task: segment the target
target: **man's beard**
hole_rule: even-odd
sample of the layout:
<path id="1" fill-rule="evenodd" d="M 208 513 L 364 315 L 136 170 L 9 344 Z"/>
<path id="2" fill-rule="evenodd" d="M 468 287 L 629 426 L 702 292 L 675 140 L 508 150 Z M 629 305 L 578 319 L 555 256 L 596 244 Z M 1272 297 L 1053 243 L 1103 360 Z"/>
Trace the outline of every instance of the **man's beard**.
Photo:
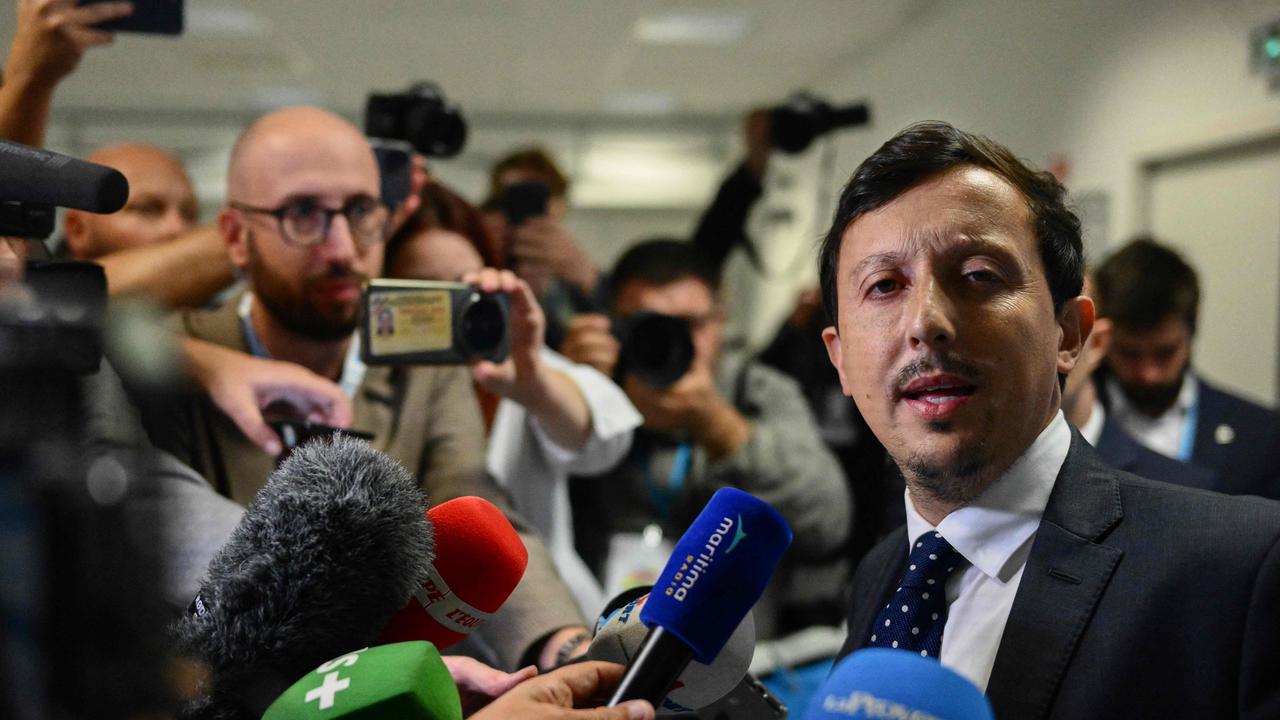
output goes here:
<path id="1" fill-rule="evenodd" d="M 249 277 L 254 294 L 276 321 L 293 334 L 315 341 L 335 341 L 349 338 L 355 331 L 361 318 L 362 304 L 358 302 L 351 307 L 340 306 L 318 307 L 308 299 L 310 289 L 318 282 L 340 279 L 350 279 L 363 282 L 366 278 L 346 268 L 333 267 L 323 275 L 304 279 L 301 292 L 295 294 L 286 279 L 277 274 L 262 261 L 256 250 L 254 236 L 250 233 L 247 240 L 250 258 Z"/>
<path id="2" fill-rule="evenodd" d="M 1171 408 L 1176 402 L 1184 381 L 1188 366 L 1184 365 L 1177 377 L 1173 382 L 1154 385 L 1144 385 L 1138 386 L 1121 384 L 1121 388 L 1128 401 L 1140 412 L 1150 417 L 1158 417 Z"/>
<path id="3" fill-rule="evenodd" d="M 947 504 L 964 505 L 979 495 L 988 484 L 986 471 L 992 462 L 984 446 L 962 449 L 957 457 L 945 462 L 937 462 L 919 453 L 913 453 L 900 462 L 895 459 L 908 483 L 924 492 L 930 498 Z"/>

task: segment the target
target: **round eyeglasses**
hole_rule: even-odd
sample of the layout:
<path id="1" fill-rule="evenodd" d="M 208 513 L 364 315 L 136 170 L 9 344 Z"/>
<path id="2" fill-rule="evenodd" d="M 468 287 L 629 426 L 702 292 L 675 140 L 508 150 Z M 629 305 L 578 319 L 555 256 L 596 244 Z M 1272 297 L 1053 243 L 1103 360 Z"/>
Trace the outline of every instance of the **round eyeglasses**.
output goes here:
<path id="1" fill-rule="evenodd" d="M 270 215 L 276 218 L 280 235 L 287 243 L 302 247 L 312 247 L 323 243 L 327 237 L 334 217 L 339 214 L 344 216 L 354 240 L 363 247 L 370 247 L 385 240 L 389 215 L 388 208 L 375 198 L 360 195 L 348 199 L 341 208 L 333 209 L 323 206 L 317 198 L 307 197 L 292 198 L 276 208 L 258 207 L 234 201 L 228 203 L 229 207 L 243 212 Z"/>

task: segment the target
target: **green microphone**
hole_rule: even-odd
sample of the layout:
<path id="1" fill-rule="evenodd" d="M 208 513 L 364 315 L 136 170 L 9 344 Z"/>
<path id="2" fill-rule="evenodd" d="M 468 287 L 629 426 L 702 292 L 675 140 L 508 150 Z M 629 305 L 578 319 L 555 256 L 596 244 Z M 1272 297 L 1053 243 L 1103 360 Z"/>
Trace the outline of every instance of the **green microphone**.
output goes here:
<path id="1" fill-rule="evenodd" d="M 330 660 L 306 675 L 276 699 L 264 713 L 263 720 L 314 720 L 318 718 L 354 720 L 462 720 L 463 714 L 457 689 L 436 648 L 426 641 L 411 641 L 367 648 Z"/>

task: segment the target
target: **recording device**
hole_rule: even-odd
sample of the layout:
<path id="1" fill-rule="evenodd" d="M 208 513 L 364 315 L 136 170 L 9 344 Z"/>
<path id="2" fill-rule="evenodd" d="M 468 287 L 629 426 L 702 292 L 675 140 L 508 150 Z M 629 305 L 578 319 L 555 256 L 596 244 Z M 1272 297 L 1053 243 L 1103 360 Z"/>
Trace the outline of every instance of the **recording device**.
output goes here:
<path id="1" fill-rule="evenodd" d="M 865 103 L 860 103 L 837 107 L 814 95 L 806 92 L 798 92 L 783 103 L 770 109 L 770 141 L 773 146 L 786 153 L 793 154 L 802 152 L 818 137 L 834 129 L 864 125 L 869 122 L 870 116 L 869 106 Z"/>
<path id="2" fill-rule="evenodd" d="M 367 98 L 365 113 L 365 133 L 371 137 L 406 141 L 426 157 L 449 158 L 460 153 L 466 142 L 467 126 L 459 107 L 448 100 L 440 86 L 427 80 L 414 84 L 405 92 L 384 94 L 372 93 Z"/>
<path id="3" fill-rule="evenodd" d="M 326 660 L 373 643 L 388 620 L 429 577 L 435 547 L 418 482 L 399 463 L 361 441 L 341 434 L 300 447 L 271 474 L 224 546 L 211 561 L 206 576 L 187 616 L 175 627 L 180 649 L 208 665 L 211 676 L 206 695 L 186 708 L 186 718 L 254 718 L 298 678 Z"/>
<path id="4" fill-rule="evenodd" d="M 109 31 L 153 34 L 180 35 L 184 28 L 184 0 L 132 0 L 134 11 L 128 16 L 100 24 L 98 28 Z M 84 5 L 109 1 L 107 0 L 80 0 L 79 4 Z"/>
<path id="5" fill-rule="evenodd" d="M 374 365 L 463 364 L 478 360 L 501 363 L 510 353 L 510 298 L 505 292 L 486 293 L 469 284 L 453 282 L 373 279 L 363 293 L 364 310 L 361 322 L 361 355 L 364 362 Z"/>
<path id="6" fill-rule="evenodd" d="M 505 187 L 500 198 L 500 207 L 509 226 L 516 227 L 533 217 L 538 217 L 546 214 L 551 196 L 551 190 L 545 183 L 533 180 L 510 184 Z"/>
<path id="7" fill-rule="evenodd" d="M 381 188 L 381 201 L 389 208 L 397 208 L 408 198 L 412 188 L 412 170 L 413 146 L 404 141 L 370 137 L 369 140 L 379 167 Z"/>
<path id="8" fill-rule="evenodd" d="M 368 441 L 374 438 L 373 433 L 334 426 L 306 419 L 292 404 L 283 400 L 277 400 L 267 405 L 262 411 L 263 419 L 280 437 L 282 450 L 277 459 L 277 464 L 287 458 L 293 450 L 315 439 L 327 439 L 339 433 L 361 440 Z"/>
<path id="9" fill-rule="evenodd" d="M 629 375 L 659 390 L 669 387 L 687 373 L 694 359 L 694 349 L 691 326 L 685 318 L 645 310 L 613 321 L 612 332 L 620 343 L 618 363 L 615 370 L 615 379 L 620 380 Z"/>
<path id="10" fill-rule="evenodd" d="M 756 636 L 753 615 L 748 611 L 712 664 L 706 664 L 693 660 L 686 666 L 668 695 L 656 707 L 660 715 L 691 712 L 712 704 L 732 691 L 747 674 L 753 655 Z M 641 647 L 648 631 L 640 619 L 640 614 L 650 595 L 646 594 L 602 617 L 586 654 L 588 659 L 607 661 L 625 665 L 630 663 Z"/>
<path id="11" fill-rule="evenodd" d="M 129 187 L 124 175 L 113 168 L 5 140 L 0 140 L 0 235 L 38 239 L 47 238 L 53 231 L 53 207 L 67 207 L 95 213 L 112 213 L 122 208 L 128 199 Z"/>
<path id="12" fill-rule="evenodd" d="M 462 720 L 463 713 L 457 689 L 437 649 L 428 642 L 417 641 L 371 647 L 346 654 L 328 661 L 302 677 L 270 705 L 262 716 L 263 720 L 309 720 L 320 718 L 331 720 Z"/>
<path id="13" fill-rule="evenodd" d="M 428 580 L 414 591 L 407 604 L 392 617 L 383 630 L 379 643 L 393 643 L 414 640 L 426 640 L 445 650 L 487 622 L 513 592 L 522 577 L 528 562 L 527 550 L 512 525 L 495 505 L 479 497 L 465 496 L 444 502 L 427 511 L 427 518 L 435 532 L 436 556 L 428 571 Z"/>
<path id="14" fill-rule="evenodd" d="M 835 720 L 893 718 L 944 718 L 948 720 L 995 720 L 988 700 L 973 683 L 935 660 L 911 652 L 881 648 L 868 648 L 856 652 L 839 662 L 810 703 L 806 720 Z"/>
<path id="15" fill-rule="evenodd" d="M 640 620 L 650 629 L 609 702 L 611 706 L 632 699 L 645 699 L 658 706 L 691 660 L 711 665 L 763 591 L 793 536 L 784 518 L 770 505 L 739 489 L 726 487 L 718 490 L 679 541 L 640 612 Z"/>

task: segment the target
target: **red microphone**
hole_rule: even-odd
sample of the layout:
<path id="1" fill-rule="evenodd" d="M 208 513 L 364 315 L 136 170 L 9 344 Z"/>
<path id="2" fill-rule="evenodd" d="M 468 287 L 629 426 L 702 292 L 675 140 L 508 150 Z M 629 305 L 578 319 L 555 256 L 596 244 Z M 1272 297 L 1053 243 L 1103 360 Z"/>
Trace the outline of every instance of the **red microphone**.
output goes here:
<path id="1" fill-rule="evenodd" d="M 386 644 L 414 640 L 427 640 L 441 650 L 448 648 L 485 623 L 511 595 L 524 573 L 528 560 L 528 552 L 512 525 L 497 507 L 480 497 L 466 496 L 447 501 L 428 510 L 426 514 L 435 534 L 435 558 L 427 581 L 388 622 L 377 644 Z"/>

